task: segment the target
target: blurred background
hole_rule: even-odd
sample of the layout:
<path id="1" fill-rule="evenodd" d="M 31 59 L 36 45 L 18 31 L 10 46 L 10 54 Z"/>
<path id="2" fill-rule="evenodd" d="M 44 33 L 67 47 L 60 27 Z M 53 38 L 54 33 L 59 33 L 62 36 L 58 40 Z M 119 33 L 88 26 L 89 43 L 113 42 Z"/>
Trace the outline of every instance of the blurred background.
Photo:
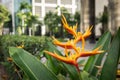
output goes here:
<path id="1" fill-rule="evenodd" d="M 35 35 L 44 35 L 48 36 L 53 35 L 56 37 L 63 37 L 61 38 L 67 37 L 71 38 L 71 35 L 67 34 L 65 30 L 63 30 L 61 22 L 61 14 L 63 14 L 66 18 L 69 24 L 72 26 L 78 23 L 78 31 L 84 32 L 85 31 L 87 27 L 93 26 L 92 32 L 92 36 L 90 37 L 91 41 L 89 41 L 94 43 L 96 39 L 98 39 L 105 31 L 110 30 L 113 35 L 115 35 L 114 34 L 120 25 L 119 20 L 120 22 L 120 10 L 119 5 L 120 7 L 120 1 L 118 0 L 0 0 L 0 4 L 7 8 L 8 12 L 9 10 L 8 20 L 4 21 L 3 29 L 1 31 L 0 29 L 1 35 L 9 34 L 30 35 L 28 36 Z"/>
<path id="2" fill-rule="evenodd" d="M 29 52 L 38 57 L 39 58 L 44 57 L 43 52 L 44 54 L 43 50 L 48 49 L 49 49 L 47 42 L 52 42 L 51 36 L 54 36 L 60 40 L 63 41 L 74 38 L 64 30 L 62 22 L 61 23 L 62 14 L 64 15 L 69 25 L 72 27 L 77 24 L 78 24 L 78 26 L 77 31 L 81 31 L 83 34 L 87 28 L 93 26 L 91 35 L 87 41 L 86 43 L 89 44 L 85 47 L 88 49 L 92 49 L 95 44 L 101 35 L 105 33 L 107 31 L 109 31 L 114 35 L 119 27 L 120 27 L 120 0 L 0 0 L 0 75 L 4 75 L 3 76 L 3 78 L 10 78 L 8 79 L 3 79 L 6 80 L 19 80 L 19 74 L 17 75 L 15 71 L 16 69 L 16 65 L 9 62 L 9 50 L 8 48 L 12 46 L 16 47 L 17 46 L 24 45 L 24 49 Z M 61 52 L 64 50 L 59 47 L 58 48 Z M 81 42 L 76 45 L 81 46 Z M 21 72 L 23 71 L 19 72 L 17 73 L 23 73 Z M 1 76 L 0 76 L 0 80 L 1 80 Z"/>

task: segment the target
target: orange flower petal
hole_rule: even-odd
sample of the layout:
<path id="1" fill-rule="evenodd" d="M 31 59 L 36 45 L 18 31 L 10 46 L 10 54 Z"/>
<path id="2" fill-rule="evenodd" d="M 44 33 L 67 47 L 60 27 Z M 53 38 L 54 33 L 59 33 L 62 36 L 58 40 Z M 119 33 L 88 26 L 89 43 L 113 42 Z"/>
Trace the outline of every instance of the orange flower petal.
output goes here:
<path id="1" fill-rule="evenodd" d="M 76 26 L 73 27 L 73 28 L 69 26 L 64 16 L 65 15 L 62 15 L 62 19 L 63 27 L 71 34 L 75 37 L 77 36 L 76 29 L 77 31 L 77 23 Z"/>
<path id="2" fill-rule="evenodd" d="M 91 35 L 91 29 L 94 27 L 92 26 L 93 27 L 88 27 L 86 31 L 83 35 L 84 38 L 86 38 Z"/>
<path id="3" fill-rule="evenodd" d="M 102 47 L 99 47 L 97 48 L 92 51 L 85 51 L 81 53 L 81 57 L 85 57 L 94 55 L 103 53 L 105 51 L 100 50 L 102 51 L 98 50 Z"/>
<path id="4" fill-rule="evenodd" d="M 64 57 L 59 55 L 58 54 L 47 51 L 43 51 L 46 53 L 50 55 L 59 60 L 69 64 L 76 64 L 76 61 L 69 58 Z"/>
<path id="5" fill-rule="evenodd" d="M 88 27 L 90 28 L 87 28 L 86 32 L 82 35 L 82 33 L 80 32 L 77 33 L 77 38 L 75 39 L 75 43 L 76 43 L 82 40 L 83 37 L 84 39 L 91 35 L 91 31 L 92 27 Z"/>
<path id="6" fill-rule="evenodd" d="M 70 40 L 69 42 L 65 42 L 65 43 L 59 41 L 53 37 L 54 40 L 53 41 L 54 44 L 61 47 L 65 48 L 66 47 L 68 49 L 72 49 L 74 47 L 72 46 Z"/>

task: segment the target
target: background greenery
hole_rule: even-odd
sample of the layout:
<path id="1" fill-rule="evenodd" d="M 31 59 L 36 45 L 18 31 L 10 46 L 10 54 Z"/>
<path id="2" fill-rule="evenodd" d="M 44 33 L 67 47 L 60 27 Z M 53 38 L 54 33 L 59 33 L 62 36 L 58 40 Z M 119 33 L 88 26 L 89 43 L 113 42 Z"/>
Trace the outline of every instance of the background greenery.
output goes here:
<path id="1" fill-rule="evenodd" d="M 46 14 L 44 18 L 44 22 L 46 29 L 46 35 L 49 36 L 54 35 L 56 37 L 61 37 L 62 38 L 67 37 L 71 38 L 72 36 L 67 33 L 63 28 L 63 25 L 61 21 L 61 17 L 63 16 L 57 14 L 59 13 L 56 12 L 51 12 L 51 11 L 47 13 Z M 72 28 L 73 25 L 77 25 L 75 24 L 78 23 L 78 32 L 80 29 L 79 30 L 80 22 L 80 13 L 78 12 L 77 11 L 74 15 L 68 12 L 66 8 L 62 7 L 61 10 L 61 15 L 62 13 L 65 17 L 68 23 Z"/>
<path id="2" fill-rule="evenodd" d="M 45 56 L 47 60 L 44 63 L 40 60 L 34 56 L 32 55 L 28 52 L 22 49 L 14 47 L 10 47 L 9 50 L 10 56 L 12 57 L 13 61 L 20 69 L 24 71 L 24 72 L 27 76 L 27 78 L 23 77 L 22 78 L 22 79 L 26 79 L 33 80 L 31 79 L 40 80 L 48 80 L 49 77 L 49 80 L 84 80 L 116 80 L 116 76 L 117 72 L 119 59 L 120 55 L 119 52 L 120 54 L 120 28 L 112 40 L 110 32 L 106 32 L 99 40 L 96 44 L 95 48 L 99 46 L 102 46 L 102 50 L 106 51 L 104 53 L 89 57 L 86 64 L 84 65 L 82 70 L 79 73 L 74 66 L 67 64 L 64 63 L 59 61 L 48 55 Z M 50 51 L 55 51 L 56 53 L 60 55 L 62 54 L 52 43 L 48 41 L 47 44 L 49 47 L 46 49 Z M 80 61 L 79 64 L 82 64 Z M 30 65 L 33 64 L 35 65 Z"/>
<path id="3" fill-rule="evenodd" d="M 48 47 L 46 43 L 47 41 L 51 41 L 51 38 L 50 38 L 43 36 L 39 37 L 31 36 L 32 37 L 28 36 L 26 36 L 22 35 L 24 36 L 14 35 L 3 35 L 5 36 L 0 36 L 0 64 L 3 64 L 7 70 L 8 76 L 9 76 L 9 80 L 16 80 L 18 78 L 18 74 L 17 76 L 15 70 L 15 65 L 7 60 L 7 59 L 9 56 L 9 47 L 15 47 L 19 46 L 24 45 L 24 48 L 23 49 L 27 50 L 29 52 L 33 55 L 34 55 L 38 58 L 41 59 L 39 58 L 43 57 L 43 50 L 44 50 Z"/>

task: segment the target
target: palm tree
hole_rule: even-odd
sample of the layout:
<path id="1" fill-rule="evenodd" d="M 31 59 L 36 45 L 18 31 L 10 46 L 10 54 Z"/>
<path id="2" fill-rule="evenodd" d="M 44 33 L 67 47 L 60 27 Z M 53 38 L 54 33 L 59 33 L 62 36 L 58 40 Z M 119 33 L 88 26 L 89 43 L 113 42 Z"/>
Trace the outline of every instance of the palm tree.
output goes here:
<path id="1" fill-rule="evenodd" d="M 24 33 L 25 29 L 24 31 L 26 19 L 27 18 L 26 13 L 24 13 L 20 11 L 19 12 L 18 10 L 17 15 L 19 19 L 19 26 L 22 26 L 22 31 L 23 35 Z"/>
<path id="2" fill-rule="evenodd" d="M 54 34 L 55 28 L 58 27 L 59 23 L 60 25 L 60 17 L 57 15 L 58 14 L 50 11 L 45 15 L 44 20 L 44 22 L 47 28 L 48 28 L 47 33 L 47 34 L 51 35 L 50 36 Z"/>
<path id="3" fill-rule="evenodd" d="M 38 17 L 39 19 L 39 17 L 35 15 L 31 15 L 33 14 L 30 12 L 27 14 L 27 18 L 28 17 L 26 21 L 29 31 L 29 36 L 31 36 L 31 29 L 32 31 L 32 35 L 35 35 L 35 25 L 40 25 L 41 26 L 42 25 L 41 21 L 39 21 Z"/>
<path id="4" fill-rule="evenodd" d="M 20 8 L 18 9 L 23 10 L 32 11 L 32 6 L 30 5 L 26 2 L 21 2 Z"/>
<path id="5" fill-rule="evenodd" d="M 9 16 L 10 14 L 8 10 L 2 5 L 0 5 L 0 35 L 2 35 L 3 30 L 3 26 L 5 22 L 9 20 Z"/>
<path id="6" fill-rule="evenodd" d="M 21 2 L 21 3 L 18 13 L 17 11 L 17 15 L 20 21 L 20 24 L 18 25 L 22 26 L 22 32 L 24 35 L 25 31 L 25 26 L 26 22 L 27 18 L 26 20 L 27 16 L 28 13 L 29 15 L 29 12 L 32 12 L 32 8 L 31 5 L 30 5 L 26 2 Z"/>

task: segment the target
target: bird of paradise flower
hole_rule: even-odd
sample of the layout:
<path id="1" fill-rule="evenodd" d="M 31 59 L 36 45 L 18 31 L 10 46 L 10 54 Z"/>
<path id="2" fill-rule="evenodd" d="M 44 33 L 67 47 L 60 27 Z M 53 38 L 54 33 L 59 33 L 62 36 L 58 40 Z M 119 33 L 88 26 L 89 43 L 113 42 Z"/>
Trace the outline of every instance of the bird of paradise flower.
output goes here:
<path id="1" fill-rule="evenodd" d="M 65 43 L 63 43 L 59 41 L 54 37 L 53 38 L 53 43 L 56 45 L 64 48 L 64 52 L 65 56 L 61 55 L 63 56 L 57 54 L 56 52 L 50 52 L 45 50 L 44 52 L 54 57 L 55 58 L 68 64 L 74 65 L 77 69 L 79 71 L 80 71 L 77 60 L 79 59 L 77 58 L 91 56 L 97 54 L 99 54 L 103 52 L 103 51 L 99 49 L 102 47 L 99 47 L 91 51 L 89 51 L 85 50 L 85 39 L 91 35 L 91 31 L 92 27 L 86 28 L 88 29 L 84 32 L 86 33 L 77 32 L 77 24 L 74 26 L 73 27 L 68 25 L 68 24 L 65 17 L 62 15 L 62 21 L 64 29 L 66 29 L 66 31 L 72 35 L 73 35 L 73 39 L 69 40 Z M 80 41 L 82 42 L 82 46 L 81 48 L 76 46 L 76 44 Z M 68 49 L 72 49 L 75 51 L 73 52 L 72 52 Z"/>

